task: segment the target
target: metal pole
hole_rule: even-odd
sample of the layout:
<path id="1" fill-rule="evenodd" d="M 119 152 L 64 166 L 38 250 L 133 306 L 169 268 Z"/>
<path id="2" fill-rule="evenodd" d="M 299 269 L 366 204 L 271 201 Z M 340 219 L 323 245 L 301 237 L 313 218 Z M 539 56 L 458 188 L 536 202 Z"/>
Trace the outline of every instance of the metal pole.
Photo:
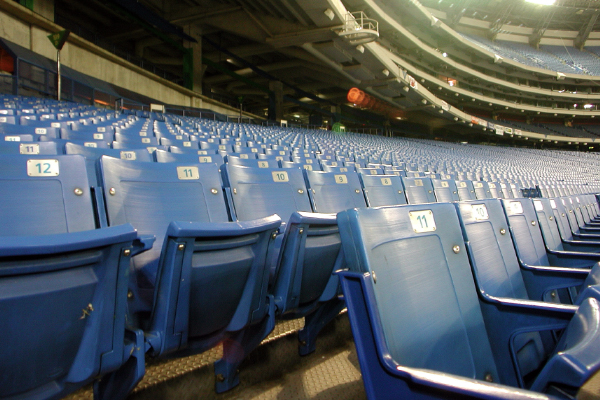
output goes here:
<path id="1" fill-rule="evenodd" d="M 61 97 L 61 87 L 62 83 L 61 78 L 61 71 L 60 54 L 60 50 L 57 50 L 57 99 L 60 103 Z"/>

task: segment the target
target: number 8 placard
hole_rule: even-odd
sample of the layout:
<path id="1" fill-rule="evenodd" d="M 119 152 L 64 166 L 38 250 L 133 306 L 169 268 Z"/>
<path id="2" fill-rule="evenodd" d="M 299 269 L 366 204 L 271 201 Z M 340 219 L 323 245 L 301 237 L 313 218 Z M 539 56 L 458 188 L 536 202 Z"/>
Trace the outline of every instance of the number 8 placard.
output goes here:
<path id="1" fill-rule="evenodd" d="M 409 216 L 414 232 L 418 233 L 431 232 L 436 230 L 436 226 L 433 214 L 431 210 L 424 210 L 422 211 L 417 211 L 409 212 Z"/>

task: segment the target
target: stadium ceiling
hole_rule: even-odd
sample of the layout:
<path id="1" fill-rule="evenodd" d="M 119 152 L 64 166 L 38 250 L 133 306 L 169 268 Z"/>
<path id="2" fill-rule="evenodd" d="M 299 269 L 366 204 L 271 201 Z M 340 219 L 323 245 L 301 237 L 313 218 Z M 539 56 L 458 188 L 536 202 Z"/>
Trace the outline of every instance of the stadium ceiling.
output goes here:
<path id="1" fill-rule="evenodd" d="M 600 0 L 556 0 L 553 5 L 543 5 L 531 3 L 524 0 L 420 0 L 421 4 L 426 7 L 446 12 L 454 24 L 458 23 L 461 17 L 467 17 L 489 22 L 491 30 L 496 29 L 505 24 L 520 27 L 527 27 L 535 30 L 546 29 L 582 32 L 591 21 L 591 31 L 600 30 L 600 22 L 597 17 L 600 10 Z"/>
<path id="2" fill-rule="evenodd" d="M 194 68 L 202 68 L 202 93 L 237 107 L 240 96 L 245 110 L 264 116 L 269 104 L 268 90 L 270 81 L 277 80 L 284 82 L 283 95 L 296 101 L 284 101 L 284 114 L 297 117 L 307 122 L 311 107 L 330 111 L 331 105 L 343 103 L 348 90 L 355 84 L 345 75 L 334 69 L 323 60 L 303 48 L 302 44 L 330 40 L 332 33 L 325 25 L 340 25 L 341 21 L 329 20 L 323 13 L 323 3 L 315 0 L 302 1 L 290 0 L 138 0 L 93 0 L 89 1 L 69 0 L 55 0 L 55 22 L 91 41 L 139 64 L 154 65 L 159 73 L 183 84 L 183 59 L 181 49 L 192 45 L 182 37 L 189 34 L 201 38 L 202 65 L 195 64 Z M 130 2 L 145 9 L 142 14 L 130 7 Z M 311 15 L 310 3 L 319 8 L 319 13 Z"/>

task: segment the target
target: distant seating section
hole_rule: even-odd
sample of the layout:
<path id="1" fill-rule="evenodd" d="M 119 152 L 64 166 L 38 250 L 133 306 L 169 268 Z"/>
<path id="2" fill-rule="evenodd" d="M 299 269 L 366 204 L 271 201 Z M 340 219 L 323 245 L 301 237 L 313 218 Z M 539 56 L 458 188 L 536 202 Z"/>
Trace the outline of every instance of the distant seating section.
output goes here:
<path id="1" fill-rule="evenodd" d="M 600 47 L 588 47 L 583 50 L 579 50 L 573 47 L 541 45 L 539 50 L 523 43 L 503 41 L 492 41 L 486 38 L 470 34 L 460 33 L 461 36 L 479 46 L 491 52 L 525 65 L 564 73 L 588 75 L 600 76 Z"/>
<path id="2" fill-rule="evenodd" d="M 228 391 L 238 383 L 238 369 L 243 360 L 271 331 L 278 320 L 304 317 L 305 324 L 299 335 L 301 355 L 315 351 L 319 331 L 347 305 L 363 369 L 384 367 L 387 385 L 366 390 L 377 399 L 379 390 L 400 390 L 393 376 L 418 378 L 423 391 L 442 390 L 450 397 L 460 397 L 454 386 L 474 377 L 465 396 L 495 392 L 497 398 L 527 396 L 531 393 L 489 385 L 485 380 L 546 393 L 572 393 L 597 366 L 600 349 L 585 346 L 585 359 L 572 351 L 574 343 L 593 335 L 600 277 L 600 210 L 595 194 L 600 192 L 600 156 L 591 153 L 480 146 L 431 141 L 239 124 L 164 114 L 110 111 L 48 100 L 0 96 L 0 220 L 4 227 L 0 244 L 1 336 L 6 344 L 0 352 L 0 398 L 58 398 L 94 381 L 96 399 L 123 399 L 144 375 L 145 360 L 199 354 L 223 342 L 223 358 L 214 364 L 216 392 Z M 572 374 L 559 374 L 567 354 L 587 366 Z M 522 313 L 510 318 L 494 308 L 514 307 L 514 301 L 523 302 Z M 552 316 L 552 329 L 533 317 L 539 309 Z M 411 368 L 422 368 L 458 375 L 435 383 L 439 373 Z M 364 338 L 370 330 L 386 341 L 373 344 Z M 436 340 L 451 340 L 452 346 L 435 347 Z M 432 288 L 444 304 L 430 302 Z M 456 361 L 468 353 L 472 361 Z M 454 329 L 458 324 L 469 334 Z M 561 340 L 558 329 L 566 329 Z"/>

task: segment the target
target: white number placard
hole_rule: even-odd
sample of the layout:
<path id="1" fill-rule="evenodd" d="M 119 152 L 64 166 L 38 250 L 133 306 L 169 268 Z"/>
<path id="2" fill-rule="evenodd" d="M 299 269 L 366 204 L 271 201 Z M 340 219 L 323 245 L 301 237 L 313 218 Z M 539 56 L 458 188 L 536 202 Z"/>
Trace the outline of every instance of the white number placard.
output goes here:
<path id="1" fill-rule="evenodd" d="M 279 155 L 283 155 L 281 156 L 286 155 L 286 152 L 284 151 L 279 151 Z"/>
<path id="2" fill-rule="evenodd" d="M 211 163 L 212 161 L 212 157 L 210 156 L 200 156 L 199 159 L 199 163 Z"/>
<path id="3" fill-rule="evenodd" d="M 183 140 L 183 136 L 181 135 L 177 135 L 175 136 L 176 140 Z"/>
<path id="4" fill-rule="evenodd" d="M 534 200 L 534 204 L 536 211 L 542 211 L 544 210 L 542 202 L 538 200 Z"/>
<path id="5" fill-rule="evenodd" d="M 288 173 L 285 171 L 273 171 L 272 173 L 273 181 L 276 182 L 289 182 L 289 180 Z"/>
<path id="6" fill-rule="evenodd" d="M 7 122 L 7 117 L 0 117 L 0 122 L 3 123 Z"/>
<path id="7" fill-rule="evenodd" d="M 415 186 L 423 186 L 423 181 L 420 179 L 416 179 L 414 180 Z"/>
<path id="8" fill-rule="evenodd" d="M 442 187 L 447 188 L 449 187 L 449 183 L 444 181 L 442 181 L 441 184 Z"/>
<path id="9" fill-rule="evenodd" d="M 305 169 L 311 171 L 313 170 L 312 166 L 307 164 L 303 166 L 304 168 Z"/>
<path id="10" fill-rule="evenodd" d="M 338 184 L 346 184 L 348 183 L 347 176 L 342 174 L 338 174 L 340 175 L 334 175 L 335 182 Z"/>
<path id="11" fill-rule="evenodd" d="M 251 148 L 251 152 L 254 153 L 258 153 L 258 149 L 256 148 Z"/>
<path id="12" fill-rule="evenodd" d="M 341 167 L 339 171 L 340 172 L 348 172 L 348 169 L 345 167 Z"/>
<path id="13" fill-rule="evenodd" d="M 37 159 L 35 160 L 27 160 L 27 174 L 32 177 L 36 177 L 59 176 L 59 164 L 58 160 L 54 159 L 49 159 L 45 160 L 41 159 Z"/>
<path id="14" fill-rule="evenodd" d="M 51 123 L 51 127 L 55 128 L 59 128 L 61 127 L 60 123 L 56 122 L 52 122 L 54 123 Z"/>
<path id="15" fill-rule="evenodd" d="M 431 210 L 424 210 L 422 211 L 417 211 L 409 212 L 410 221 L 414 231 L 417 233 L 431 232 L 436 230 L 436 226 L 433 214 Z"/>
<path id="16" fill-rule="evenodd" d="M 138 134 L 140 135 L 138 136 L 145 137 L 147 136 L 147 132 L 146 131 L 142 131 Z"/>
<path id="17" fill-rule="evenodd" d="M 183 143 L 183 147 L 192 147 L 192 143 L 189 141 L 184 141 Z"/>
<path id="18" fill-rule="evenodd" d="M 142 138 L 142 143 L 146 144 L 151 143 L 151 142 L 150 138 Z"/>
<path id="19" fill-rule="evenodd" d="M 524 212 L 523 207 L 521 203 L 517 201 L 513 202 L 510 202 L 510 204 L 511 212 L 514 214 L 521 214 Z"/>
<path id="20" fill-rule="evenodd" d="M 486 208 L 485 204 L 475 204 L 471 206 L 472 208 L 472 213 L 476 221 L 477 220 L 488 220 L 489 218 L 487 207 Z"/>
<path id="21" fill-rule="evenodd" d="M 200 150 L 196 153 L 199 155 L 206 155 L 209 153 L 205 150 Z"/>
<path id="22" fill-rule="evenodd" d="M 42 135 L 48 134 L 47 133 L 47 132 L 46 128 L 35 128 L 35 134 Z"/>
<path id="23" fill-rule="evenodd" d="M 381 181 L 382 185 L 386 186 L 390 186 L 392 183 L 390 179 L 388 178 L 381 178 Z"/>
<path id="24" fill-rule="evenodd" d="M 98 140 L 103 140 L 104 138 L 104 134 L 100 133 L 97 133 L 93 134 L 93 139 Z"/>
<path id="25" fill-rule="evenodd" d="M 84 147 L 98 148 L 97 147 L 97 143 L 93 142 L 84 142 Z"/>
<path id="26" fill-rule="evenodd" d="M 306 159 L 305 162 L 307 164 L 312 164 L 313 162 L 313 160 L 311 159 Z"/>
<path id="27" fill-rule="evenodd" d="M 199 178 L 199 172 L 197 167 L 189 166 L 180 166 L 182 167 L 177 167 L 177 175 L 179 180 L 198 180 Z"/>
<path id="28" fill-rule="evenodd" d="M 338 165 L 338 163 L 334 161 L 330 163 L 330 166 L 335 167 L 339 166 Z"/>
<path id="29" fill-rule="evenodd" d="M 240 158 L 243 159 L 247 159 L 249 158 L 248 155 L 249 154 L 240 154 Z"/>
<path id="30" fill-rule="evenodd" d="M 21 138 L 18 136 L 5 136 L 4 140 L 7 141 L 21 142 Z"/>
<path id="31" fill-rule="evenodd" d="M 102 133 L 106 132 L 106 128 L 104 127 L 99 127 L 98 126 L 97 131 Z"/>
<path id="32" fill-rule="evenodd" d="M 282 156 L 278 156 L 274 158 L 278 161 L 283 161 L 283 157 Z"/>
<path id="33" fill-rule="evenodd" d="M 39 154 L 40 150 L 39 148 L 39 144 L 26 144 L 24 143 L 19 145 L 19 150 L 20 154 Z"/>
<path id="34" fill-rule="evenodd" d="M 550 199 L 550 202 L 552 209 L 556 209 L 556 204 L 554 199 Z"/>
<path id="35" fill-rule="evenodd" d="M 493 183 L 488 183 L 488 186 L 491 188 L 495 189 L 496 187 L 497 186 Z"/>
<path id="36" fill-rule="evenodd" d="M 120 153 L 120 157 L 121 159 L 132 160 L 136 160 L 136 153 L 133 151 L 121 151 Z"/>
<path id="37" fill-rule="evenodd" d="M 459 187 L 464 188 L 468 187 L 467 186 L 466 182 L 459 182 Z"/>
<path id="38" fill-rule="evenodd" d="M 258 167 L 261 168 L 268 168 L 269 166 L 268 161 L 258 161 Z"/>
<path id="39" fill-rule="evenodd" d="M 481 188 L 483 187 L 483 183 L 479 182 L 474 182 L 473 185 L 474 183 L 474 188 Z"/>
<path id="40" fill-rule="evenodd" d="M 370 174 L 372 175 L 376 175 L 378 174 L 376 169 L 372 169 L 371 171 L 370 169 Z"/>

